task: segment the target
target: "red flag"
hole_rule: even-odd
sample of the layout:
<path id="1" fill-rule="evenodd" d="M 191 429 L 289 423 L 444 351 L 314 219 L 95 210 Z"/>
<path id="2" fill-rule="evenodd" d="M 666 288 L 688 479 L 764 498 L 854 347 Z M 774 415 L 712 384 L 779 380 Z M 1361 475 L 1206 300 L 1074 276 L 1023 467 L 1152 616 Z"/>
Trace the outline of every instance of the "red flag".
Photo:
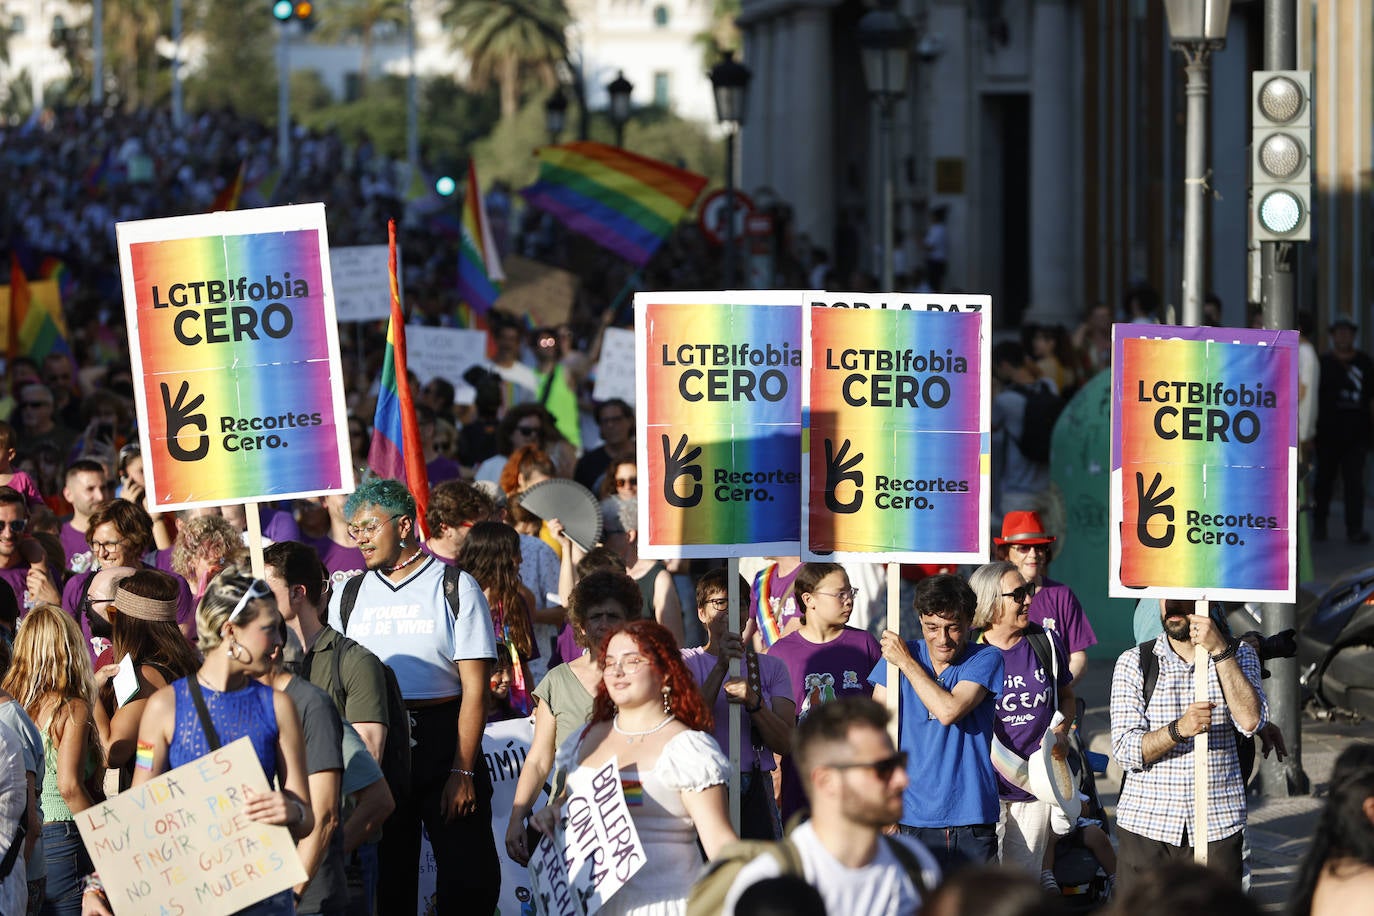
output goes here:
<path id="1" fill-rule="evenodd" d="M 19 353 L 19 335 L 26 319 L 31 304 L 29 286 L 23 269 L 16 254 L 12 252 L 10 274 L 10 306 L 7 347 L 8 355 L 11 359 Z"/>
<path id="2" fill-rule="evenodd" d="M 378 474 L 403 481 L 415 497 L 417 508 L 417 523 L 421 537 L 427 537 L 425 521 L 429 492 L 427 472 L 406 365 L 405 328 L 398 283 L 395 221 L 388 222 L 389 244 L 390 314 L 384 360 L 374 420 L 374 431 L 368 457 L 369 464 Z"/>
<path id="3" fill-rule="evenodd" d="M 210 212 L 225 211 L 232 211 L 238 208 L 244 186 L 246 161 L 241 161 L 233 179 L 221 191 L 212 202 L 209 208 Z"/>

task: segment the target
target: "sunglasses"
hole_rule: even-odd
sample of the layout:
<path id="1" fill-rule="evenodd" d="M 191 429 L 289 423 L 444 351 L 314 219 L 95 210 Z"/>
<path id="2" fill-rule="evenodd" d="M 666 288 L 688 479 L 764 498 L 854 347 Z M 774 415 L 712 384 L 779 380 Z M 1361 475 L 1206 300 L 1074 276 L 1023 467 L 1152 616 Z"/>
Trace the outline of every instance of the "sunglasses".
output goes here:
<path id="1" fill-rule="evenodd" d="M 1011 544 L 1011 549 L 1024 553 L 1037 552 L 1037 553 L 1048 554 L 1050 550 L 1050 545 L 1046 544 L 1033 544 L 1029 545 Z"/>
<path id="2" fill-rule="evenodd" d="M 1018 587 L 1007 593 L 1001 593 L 1002 597 L 1012 598 L 1018 605 L 1029 601 L 1037 591 L 1036 586 L 1032 583 L 1027 583 Z"/>
<path id="3" fill-rule="evenodd" d="M 51 402 L 22 402 L 20 406 L 24 409 L 35 409 L 52 406 Z"/>
<path id="4" fill-rule="evenodd" d="M 0 521 L 0 531 L 4 531 L 7 528 L 15 534 L 21 534 L 25 531 L 27 524 L 27 519 L 17 519 L 8 521 Z"/>
<path id="5" fill-rule="evenodd" d="M 538 426 L 517 426 L 513 431 L 525 436 L 536 436 L 542 433 L 542 428 Z"/>
<path id="6" fill-rule="evenodd" d="M 885 782 L 891 779 L 892 775 L 899 769 L 905 770 L 908 762 L 908 754 L 904 751 L 899 751 L 890 757 L 871 762 L 836 764 L 824 764 L 830 768 L 840 770 L 857 769 L 861 768 L 872 769 L 875 775 L 881 780 Z"/>
<path id="7" fill-rule="evenodd" d="M 632 486 L 637 487 L 638 480 L 637 477 L 617 478 L 614 481 L 617 488 L 630 487 Z"/>
<path id="8" fill-rule="evenodd" d="M 261 580 L 255 578 L 232 610 L 228 618 L 228 623 L 236 623 L 253 599 L 270 598 L 273 594 L 269 585 Z"/>

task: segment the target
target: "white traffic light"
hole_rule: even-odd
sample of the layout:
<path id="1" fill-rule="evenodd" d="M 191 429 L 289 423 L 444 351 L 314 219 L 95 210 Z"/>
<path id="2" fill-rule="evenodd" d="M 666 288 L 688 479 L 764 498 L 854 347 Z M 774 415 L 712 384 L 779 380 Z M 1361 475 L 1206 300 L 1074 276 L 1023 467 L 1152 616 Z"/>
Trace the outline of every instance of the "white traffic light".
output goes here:
<path id="1" fill-rule="evenodd" d="M 1298 241 L 1310 239 L 1311 166 L 1310 162 L 1311 122 L 1310 72 L 1306 71 L 1260 71 L 1252 74 L 1252 231 L 1255 239 L 1261 241 Z"/>

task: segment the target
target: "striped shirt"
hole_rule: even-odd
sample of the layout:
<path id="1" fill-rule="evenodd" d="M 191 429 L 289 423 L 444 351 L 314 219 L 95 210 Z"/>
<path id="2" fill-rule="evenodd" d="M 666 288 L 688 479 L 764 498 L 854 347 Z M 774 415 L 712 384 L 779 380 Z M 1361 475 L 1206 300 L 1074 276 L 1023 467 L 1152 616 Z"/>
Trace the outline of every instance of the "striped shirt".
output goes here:
<path id="1" fill-rule="evenodd" d="M 1193 739 L 1172 747 L 1165 755 L 1147 766 L 1143 761 L 1142 737 L 1182 716 L 1193 699 L 1193 665 L 1179 657 L 1162 635 L 1153 645 L 1158 664 L 1158 679 L 1147 709 L 1144 703 L 1139 648 L 1130 648 L 1118 658 L 1113 677 L 1110 706 L 1113 755 L 1127 775 L 1117 807 L 1118 826 L 1145 838 L 1184 847 L 1186 832 L 1192 829 L 1194 787 Z M 1208 740 L 1209 766 L 1208 842 L 1222 840 L 1244 827 L 1246 818 L 1245 790 L 1236 751 L 1236 726 L 1226 705 L 1214 663 L 1209 661 L 1209 700 L 1215 704 Z M 1240 643 L 1236 660 L 1260 700 L 1260 716 L 1256 731 L 1268 721 L 1268 703 L 1260 686 L 1261 670 L 1257 655 L 1248 644 Z M 1240 731 L 1249 738 L 1254 732 Z"/>

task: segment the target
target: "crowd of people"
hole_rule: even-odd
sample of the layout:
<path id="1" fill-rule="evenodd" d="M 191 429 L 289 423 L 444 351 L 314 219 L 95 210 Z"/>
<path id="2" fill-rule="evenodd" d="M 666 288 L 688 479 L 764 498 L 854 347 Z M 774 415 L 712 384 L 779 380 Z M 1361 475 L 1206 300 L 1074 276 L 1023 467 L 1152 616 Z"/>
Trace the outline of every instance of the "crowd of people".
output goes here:
<path id="1" fill-rule="evenodd" d="M 364 329 L 344 358 L 355 491 L 316 499 L 160 513 L 148 510 L 126 341 L 120 332 L 113 222 L 205 210 L 241 171 L 247 196 L 278 199 L 271 133 L 227 113 L 203 113 L 178 130 L 165 112 L 124 119 L 76 109 L 2 129 L 0 229 L 29 249 L 62 260 L 77 277 L 68 312 L 71 352 L 8 360 L 0 406 L 0 844 L 0 913 L 107 913 L 111 906 L 75 826 L 75 816 L 101 800 L 246 735 L 275 790 L 247 802 L 248 818 L 289 828 L 309 879 L 244 913 L 415 913 L 422 823 L 436 860 L 436 912 L 494 912 L 500 889 L 499 853 L 527 864 L 541 835 L 558 831 L 565 778 L 617 760 L 649 862 L 603 909 L 613 913 L 986 913 L 1052 913 L 1062 903 L 1055 860 L 1076 849 L 1092 857 L 1096 895 L 1126 914 L 1156 913 L 1158 880 L 1217 912 L 1248 912 L 1240 888 L 1245 805 L 1238 740 L 1264 732 L 1268 711 L 1254 650 L 1187 606 L 1161 604 L 1156 639 L 1118 659 L 1111 690 L 1112 752 L 1128 773 L 1114 826 L 1079 797 L 1078 784 L 1045 790 L 1074 758 L 1078 687 L 1096 638 L 1078 595 L 1048 575 L 1057 539 L 1045 522 L 1050 433 L 1062 403 L 1111 361 L 1112 307 L 1096 305 L 1077 329 L 1028 323 L 993 350 L 996 507 L 1002 522 L 989 563 L 967 571 L 903 568 L 903 633 L 883 629 L 884 572 L 870 563 L 803 563 L 799 556 L 747 560 L 737 608 L 722 564 L 641 558 L 634 406 L 589 396 L 601 330 L 626 316 L 611 305 L 628 282 L 663 289 L 706 286 L 713 259 L 696 233 L 678 232 L 643 277 L 533 215 L 511 244 L 546 261 L 579 266 L 583 287 L 566 324 L 529 332 L 522 316 L 491 315 L 491 361 L 457 379 L 416 380 L 417 414 L 431 488 L 422 518 L 413 491 L 367 470 L 380 350 L 377 328 Z M 1370 443 L 1373 364 L 1354 345 L 1356 325 L 1345 318 L 1331 324 L 1332 352 L 1317 358 L 1311 326 L 1302 328 L 1300 440 L 1316 468 L 1316 537 L 1323 539 L 1336 476 L 1342 476 L 1347 538 L 1364 543 L 1362 467 Z M 363 144 L 301 133 L 286 196 L 327 202 L 333 244 L 371 243 L 403 205 L 397 165 Z M 1295 912 L 1333 912 L 1358 896 L 1371 866 L 1369 758 L 1352 752 L 1337 766 L 1328 821 L 1306 867 Z M 404 240 L 413 321 L 439 325 L 455 320 L 452 246 L 413 220 Z M 533 734 L 510 812 L 492 810 L 492 777 L 479 742 L 488 721 L 532 716 Z M 586 546 L 521 504 L 531 486 L 566 478 L 600 501 L 602 542 Z M 1211 872 L 1188 871 L 1193 738 L 1207 730 L 1212 774 Z M 266 547 L 263 579 L 249 573 L 246 511 L 257 512 Z M 1212 700 L 1190 702 L 1194 646 L 1210 653 Z M 1126 320 L 1155 321 L 1158 297 L 1143 288 L 1126 295 Z M 931 282 L 941 286 L 948 241 L 926 239 Z M 825 279 L 824 261 L 795 259 L 778 270 Z M 737 762 L 729 758 L 731 705 L 744 723 Z M 115 675 L 128 659 L 137 689 L 116 696 Z M 884 703 L 890 690 L 901 696 L 894 744 Z M 729 817 L 731 775 L 739 775 L 739 827 Z M 474 389 L 473 404 L 455 403 L 459 382 Z"/>

